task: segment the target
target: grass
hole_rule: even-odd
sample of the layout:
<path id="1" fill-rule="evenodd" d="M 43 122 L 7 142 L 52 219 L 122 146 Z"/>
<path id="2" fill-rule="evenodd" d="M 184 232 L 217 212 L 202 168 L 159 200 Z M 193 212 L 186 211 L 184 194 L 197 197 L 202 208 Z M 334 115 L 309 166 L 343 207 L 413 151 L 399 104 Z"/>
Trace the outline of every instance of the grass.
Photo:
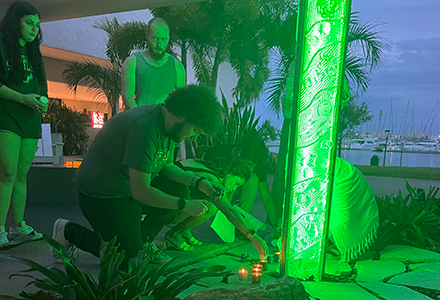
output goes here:
<path id="1" fill-rule="evenodd" d="M 394 177 L 395 178 L 421 179 L 430 180 L 440 180 L 440 168 L 418 167 L 389 167 L 375 166 L 359 165 L 355 166 L 366 176 Z"/>

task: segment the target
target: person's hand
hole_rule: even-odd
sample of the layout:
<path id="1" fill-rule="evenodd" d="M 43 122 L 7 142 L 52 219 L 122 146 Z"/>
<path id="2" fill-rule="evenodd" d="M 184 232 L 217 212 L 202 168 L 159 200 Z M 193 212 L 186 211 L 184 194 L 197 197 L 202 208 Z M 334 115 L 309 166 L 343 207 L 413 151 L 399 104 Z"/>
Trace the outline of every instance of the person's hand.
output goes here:
<path id="1" fill-rule="evenodd" d="M 224 191 L 223 187 L 222 186 L 206 180 L 204 178 L 199 184 L 199 190 L 207 195 L 213 199 L 213 201 L 219 200 L 219 199 L 223 197 Z"/>
<path id="2" fill-rule="evenodd" d="M 40 95 L 36 94 L 24 94 L 22 98 L 22 103 L 25 105 L 29 106 L 29 107 L 42 113 L 47 111 L 48 104 L 40 101 Z"/>
<path id="3" fill-rule="evenodd" d="M 255 234 L 251 236 L 250 239 L 253 245 L 257 250 L 259 254 L 259 258 L 262 259 L 266 259 L 267 257 L 268 251 L 269 253 L 268 248 L 266 242 L 261 238 L 257 235 Z"/>
<path id="4" fill-rule="evenodd" d="M 207 200 L 189 200 L 191 201 L 186 201 L 186 204 L 184 209 L 182 209 L 191 215 L 191 216 L 196 217 L 202 216 L 204 214 L 208 211 L 208 207 L 209 203 Z"/>

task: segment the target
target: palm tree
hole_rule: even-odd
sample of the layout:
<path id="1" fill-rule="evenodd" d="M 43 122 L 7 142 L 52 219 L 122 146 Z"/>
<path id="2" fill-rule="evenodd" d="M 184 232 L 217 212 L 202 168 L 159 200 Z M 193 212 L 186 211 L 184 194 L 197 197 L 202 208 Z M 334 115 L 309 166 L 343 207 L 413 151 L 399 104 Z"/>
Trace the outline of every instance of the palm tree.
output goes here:
<path id="1" fill-rule="evenodd" d="M 69 62 L 66 69 L 62 72 L 63 82 L 71 89 L 76 92 L 78 86 L 85 86 L 90 93 L 103 102 L 107 101 L 112 110 L 112 115 L 116 114 L 116 105 L 119 99 L 121 90 L 120 69 L 118 65 L 110 63 L 106 66 L 102 66 L 91 61 L 87 61 L 83 62 Z"/>
<path id="2" fill-rule="evenodd" d="M 224 62 L 229 62 L 238 78 L 238 82 L 233 90 L 233 94 L 241 105 L 246 105 L 258 98 L 268 77 L 269 49 L 277 43 L 272 32 L 281 24 L 282 17 L 286 10 L 292 9 L 294 5 L 292 1 L 282 0 L 271 1 L 267 0 L 212 0 L 184 5 L 178 5 L 152 10 L 153 14 L 169 21 L 172 28 L 176 28 L 174 39 L 179 41 L 183 51 L 189 51 L 193 62 L 193 67 L 197 80 L 216 89 L 220 64 Z M 182 52 L 182 59 L 186 54 Z"/>
<path id="3" fill-rule="evenodd" d="M 116 18 L 110 19 L 104 18 L 99 20 L 95 23 L 94 27 L 103 30 L 107 32 L 109 39 L 107 43 L 107 49 L 106 53 L 111 61 L 106 65 L 101 65 L 91 61 L 77 62 L 71 62 L 67 64 L 67 68 L 62 72 L 63 82 L 71 89 L 76 92 L 78 86 L 85 86 L 98 100 L 107 101 L 112 110 L 112 115 L 116 114 L 116 108 L 121 92 L 121 66 L 123 61 L 130 55 L 133 50 L 146 48 L 146 32 L 147 24 L 140 22 L 128 22 L 121 25 Z"/>
<path id="4" fill-rule="evenodd" d="M 346 60 L 345 75 L 348 80 L 351 90 L 358 94 L 364 93 L 368 88 L 371 78 L 371 72 L 380 65 L 384 58 L 385 52 L 389 47 L 388 40 L 384 37 L 380 27 L 384 24 L 371 21 L 366 23 L 362 23 L 356 12 L 351 14 L 348 36 L 348 46 Z M 278 35 L 280 37 L 278 45 L 273 50 L 273 54 L 275 67 L 272 78 L 268 80 L 268 84 L 266 88 L 268 95 L 266 102 L 268 107 L 279 115 L 281 108 L 281 101 L 285 95 L 286 82 L 289 65 L 295 60 L 295 54 L 293 50 L 295 45 L 296 11 L 291 11 L 286 20 L 280 28 Z"/>

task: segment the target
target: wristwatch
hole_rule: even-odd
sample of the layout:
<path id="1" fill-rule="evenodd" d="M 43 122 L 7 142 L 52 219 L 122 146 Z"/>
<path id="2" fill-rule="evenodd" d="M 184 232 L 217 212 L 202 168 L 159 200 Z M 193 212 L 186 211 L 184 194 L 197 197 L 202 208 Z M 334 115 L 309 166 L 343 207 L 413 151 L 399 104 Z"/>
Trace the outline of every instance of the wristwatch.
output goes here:
<path id="1" fill-rule="evenodd" d="M 199 190 L 199 186 L 201 181 L 204 180 L 206 180 L 206 177 L 201 176 L 195 183 L 195 187 L 198 191 Z"/>

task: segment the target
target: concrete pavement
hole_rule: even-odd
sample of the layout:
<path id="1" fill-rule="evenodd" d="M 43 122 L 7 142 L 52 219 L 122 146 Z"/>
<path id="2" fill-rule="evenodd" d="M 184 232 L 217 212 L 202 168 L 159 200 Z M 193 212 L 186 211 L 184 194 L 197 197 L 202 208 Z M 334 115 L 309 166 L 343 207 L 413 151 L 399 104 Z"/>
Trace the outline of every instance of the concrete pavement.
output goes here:
<path id="1" fill-rule="evenodd" d="M 371 256 L 366 255 L 363 260 L 356 264 L 357 275 L 353 275 L 350 282 L 303 282 L 306 289 L 315 299 L 328 300 L 397 299 L 440 299 L 440 273 L 440 254 L 406 246 L 389 246 L 382 254 L 381 260 L 373 261 Z M 179 262 L 173 267 L 181 269 L 216 264 L 225 265 L 227 269 L 236 272 L 242 267 L 251 268 L 251 264 L 244 264 L 239 261 L 239 255 L 245 252 L 250 254 L 252 258 L 257 258 L 257 252 L 249 242 L 238 241 L 232 244 L 223 244 L 206 222 L 194 230 L 194 235 L 206 243 L 195 251 L 187 253 L 167 250 L 170 255 L 180 257 Z M 60 216 L 82 224 L 87 224 L 76 204 L 49 204 L 29 203 L 26 213 L 26 220 L 42 233 L 51 234 L 53 222 Z M 25 268 L 21 265 L 0 260 L 0 294 L 12 295 L 17 296 L 24 288 L 29 279 L 9 276 Z M 49 252 L 49 247 L 44 241 L 38 241 L 21 245 L 15 248 L 0 252 L 34 260 L 44 265 L 56 265 Z M 397 194 L 399 190 L 405 191 L 405 179 L 400 179 L 368 176 L 367 179 L 378 197 L 390 194 Z M 224 283 L 218 278 L 204 279 L 179 296 L 182 298 L 198 290 L 209 288 L 226 287 L 232 288 L 242 286 L 238 282 L 238 276 L 231 276 L 228 284 Z M 325 272 L 335 278 L 342 278 L 344 273 L 351 270 L 350 265 L 329 259 Z M 99 269 L 99 260 L 89 254 L 81 253 L 78 265 L 96 275 Z M 436 181 L 409 179 L 409 183 L 414 187 L 427 189 L 431 185 L 440 187 L 440 182 Z M 254 209 L 253 214 L 261 220 L 265 220 L 265 214 L 261 199 L 258 196 Z M 278 270 L 278 265 L 270 265 L 270 274 L 274 276 Z M 276 279 L 266 273 L 263 277 L 263 283 Z M 160 245 L 164 230 L 156 241 Z M 29 287 L 25 290 L 35 290 L 35 288 Z M 269 234 L 267 229 L 263 234 Z"/>

